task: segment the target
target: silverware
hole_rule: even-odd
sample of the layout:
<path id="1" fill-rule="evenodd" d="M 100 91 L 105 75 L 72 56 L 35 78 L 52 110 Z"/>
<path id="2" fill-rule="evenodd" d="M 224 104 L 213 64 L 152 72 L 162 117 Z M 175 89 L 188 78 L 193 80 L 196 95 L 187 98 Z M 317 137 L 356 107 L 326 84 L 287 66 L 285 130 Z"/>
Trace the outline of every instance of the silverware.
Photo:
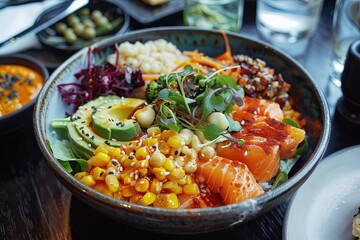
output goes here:
<path id="1" fill-rule="evenodd" d="M 33 33 L 33 34 L 37 33 L 50 26 L 79 9 L 87 4 L 88 4 L 89 0 L 72 0 L 74 1 L 69 1 L 69 5 L 66 9 L 50 19 L 45 22 L 39 22 L 21 32 L 14 36 L 0 43 L 0 48 L 1 48 L 9 44 L 12 44 L 18 41 L 23 37 L 28 34 Z"/>

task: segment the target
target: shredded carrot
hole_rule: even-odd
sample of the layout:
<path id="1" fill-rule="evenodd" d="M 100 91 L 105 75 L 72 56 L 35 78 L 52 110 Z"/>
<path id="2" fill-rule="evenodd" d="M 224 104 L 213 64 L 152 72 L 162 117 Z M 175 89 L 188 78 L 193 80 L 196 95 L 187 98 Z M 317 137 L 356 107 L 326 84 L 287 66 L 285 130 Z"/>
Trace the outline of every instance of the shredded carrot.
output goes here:
<path id="1" fill-rule="evenodd" d="M 217 60 L 221 61 L 225 61 L 229 63 L 229 65 L 233 65 L 234 61 L 233 59 L 231 50 L 227 35 L 226 34 L 224 31 L 221 31 L 222 34 L 224 38 L 226 50 L 224 53 L 214 58 Z"/>
<path id="2" fill-rule="evenodd" d="M 146 81 L 150 82 L 158 79 L 160 76 L 159 74 L 143 74 L 142 77 L 144 81 Z"/>
<path id="3" fill-rule="evenodd" d="M 213 60 L 208 57 L 193 57 L 192 60 L 200 64 L 204 65 L 217 69 L 217 70 L 222 68 L 225 67 L 221 64 Z"/>

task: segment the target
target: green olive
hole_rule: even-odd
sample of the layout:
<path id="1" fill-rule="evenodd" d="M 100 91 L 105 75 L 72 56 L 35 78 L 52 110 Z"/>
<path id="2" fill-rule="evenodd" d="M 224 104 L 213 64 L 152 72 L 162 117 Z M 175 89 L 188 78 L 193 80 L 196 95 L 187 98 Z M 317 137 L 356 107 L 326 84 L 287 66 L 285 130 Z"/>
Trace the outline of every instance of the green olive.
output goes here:
<path id="1" fill-rule="evenodd" d="M 95 28 L 91 27 L 86 27 L 83 32 L 83 38 L 86 40 L 90 40 L 96 37 L 96 33 Z"/>
<path id="2" fill-rule="evenodd" d="M 67 25 L 66 24 L 62 22 L 59 22 L 55 24 L 55 29 L 57 33 L 62 35 L 67 28 Z"/>
<path id="3" fill-rule="evenodd" d="M 109 20 L 104 16 L 97 18 L 94 20 L 97 26 L 101 26 L 106 24 L 109 23 Z"/>
<path id="4" fill-rule="evenodd" d="M 90 15 L 90 9 L 88 8 L 83 8 L 79 10 L 78 13 L 79 16 L 86 16 Z"/>
<path id="5" fill-rule="evenodd" d="M 74 14 L 71 15 L 67 17 L 67 21 L 68 25 L 72 27 L 79 23 L 80 23 L 80 19 Z"/>
<path id="6" fill-rule="evenodd" d="M 73 29 L 75 34 L 80 37 L 82 36 L 84 31 L 85 27 L 83 24 L 79 23 L 77 24 L 73 27 Z"/>
<path id="7" fill-rule="evenodd" d="M 95 23 L 90 19 L 86 19 L 81 23 L 85 26 L 83 27 L 95 27 Z"/>
<path id="8" fill-rule="evenodd" d="M 91 14 L 91 16 L 94 21 L 98 18 L 103 16 L 102 12 L 98 10 L 94 10 Z"/>
<path id="9" fill-rule="evenodd" d="M 68 28 L 64 31 L 64 36 L 67 43 L 71 44 L 77 40 L 77 37 L 73 30 L 74 29 Z"/>

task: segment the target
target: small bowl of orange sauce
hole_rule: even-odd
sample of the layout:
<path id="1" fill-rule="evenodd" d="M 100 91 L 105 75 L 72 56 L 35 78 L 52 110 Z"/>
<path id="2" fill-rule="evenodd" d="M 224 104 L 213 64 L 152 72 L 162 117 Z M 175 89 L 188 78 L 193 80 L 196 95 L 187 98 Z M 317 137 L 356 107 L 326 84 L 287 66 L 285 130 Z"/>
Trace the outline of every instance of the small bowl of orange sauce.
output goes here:
<path id="1" fill-rule="evenodd" d="M 48 71 L 44 65 L 34 58 L 30 56 L 21 54 L 17 54 L 15 55 L 4 55 L 0 56 L 0 135 L 8 134 L 21 128 L 27 123 L 31 123 L 32 119 L 33 107 L 38 95 L 49 75 Z"/>

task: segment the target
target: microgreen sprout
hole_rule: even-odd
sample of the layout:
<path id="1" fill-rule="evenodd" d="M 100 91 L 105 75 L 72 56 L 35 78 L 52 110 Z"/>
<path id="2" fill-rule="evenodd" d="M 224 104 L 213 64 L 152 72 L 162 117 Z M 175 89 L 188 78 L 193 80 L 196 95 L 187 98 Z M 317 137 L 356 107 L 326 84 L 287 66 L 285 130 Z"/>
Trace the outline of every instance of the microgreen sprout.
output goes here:
<path id="1" fill-rule="evenodd" d="M 194 131 L 199 130 L 203 132 L 206 140 L 211 141 L 221 141 L 228 140 L 238 142 L 240 140 L 230 136 L 230 132 L 238 132 L 242 130 L 239 122 L 233 120 L 230 114 L 234 105 L 242 106 L 243 102 L 244 92 L 242 88 L 238 86 L 236 80 L 230 76 L 226 75 L 219 75 L 220 69 L 209 76 L 201 75 L 198 70 L 187 64 L 182 71 L 168 74 L 158 79 L 159 82 L 152 85 L 152 89 L 148 89 L 147 93 L 153 96 L 158 92 L 157 98 L 153 102 L 154 106 L 158 108 L 159 112 L 156 118 L 155 124 L 165 129 L 170 129 L 180 131 L 183 127 Z M 224 114 L 229 123 L 229 127 L 225 130 L 220 129 L 216 124 L 211 124 L 206 121 L 207 117 L 214 112 L 220 112 Z M 231 66 L 223 69 L 235 68 L 240 66 Z M 159 87 L 156 90 L 155 86 Z"/>

